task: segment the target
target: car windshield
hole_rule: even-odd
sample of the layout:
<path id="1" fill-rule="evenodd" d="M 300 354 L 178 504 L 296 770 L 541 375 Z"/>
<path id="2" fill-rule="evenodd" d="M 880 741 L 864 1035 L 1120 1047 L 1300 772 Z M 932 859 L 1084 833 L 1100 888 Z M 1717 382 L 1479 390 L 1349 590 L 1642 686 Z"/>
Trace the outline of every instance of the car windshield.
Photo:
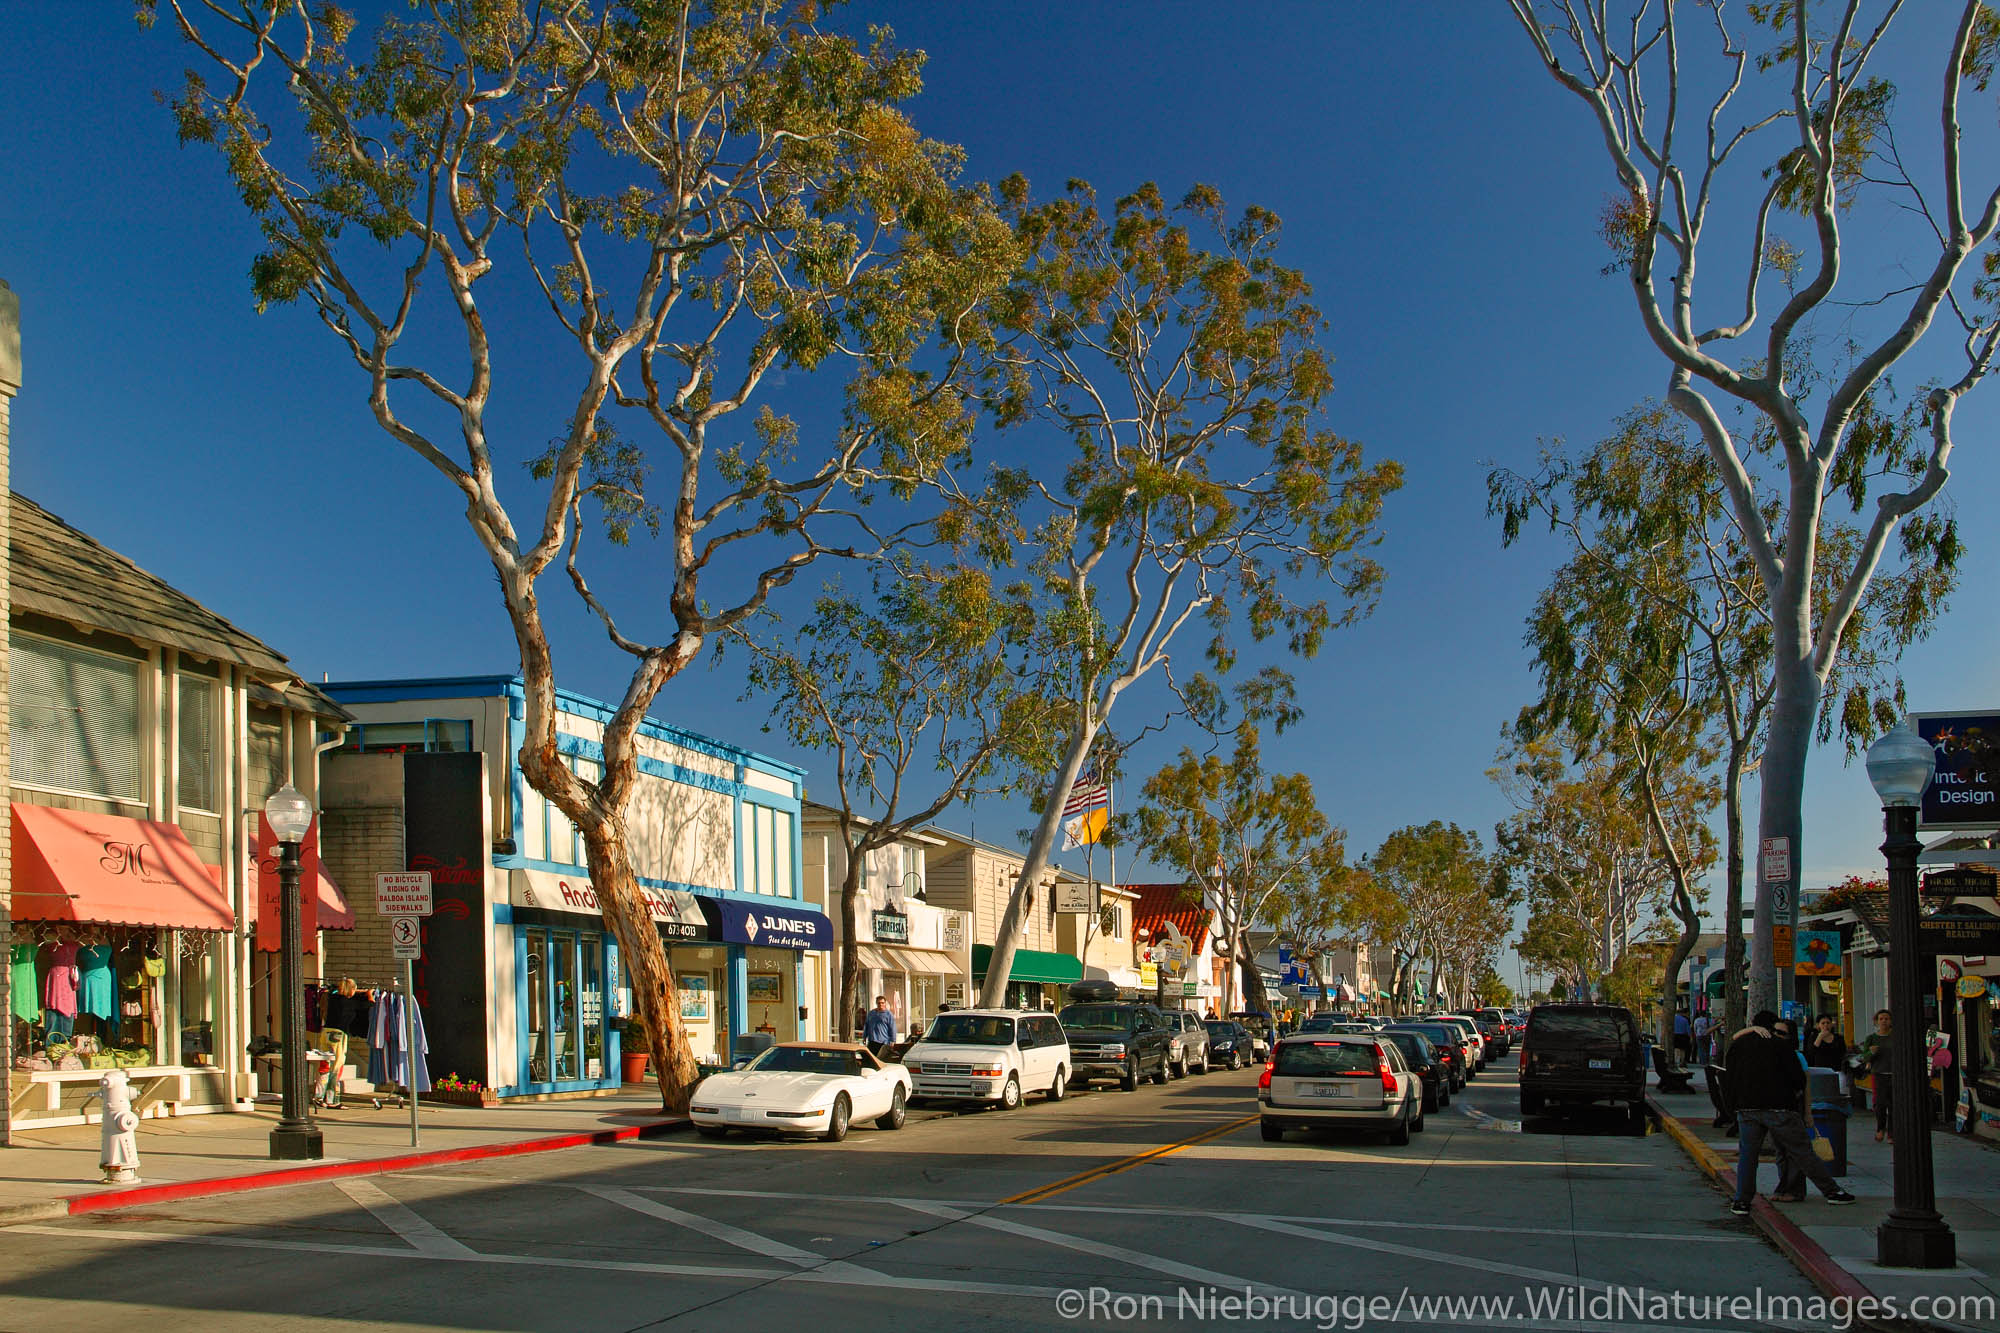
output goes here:
<path id="1" fill-rule="evenodd" d="M 1059 1016 L 1064 1027 L 1073 1030 L 1128 1032 L 1132 1030 L 1136 1016 L 1136 1010 L 1108 1005 L 1073 1005 L 1063 1009 Z"/>
<path id="2" fill-rule="evenodd" d="M 1396 1044 L 1409 1062 L 1420 1065 L 1430 1063 L 1434 1057 L 1433 1049 L 1428 1039 L 1423 1035 L 1412 1032 L 1398 1032 L 1393 1031 L 1383 1034 Z"/>
<path id="3" fill-rule="evenodd" d="M 1015 1021 L 1010 1018 L 990 1015 L 946 1014 L 936 1018 L 924 1039 L 927 1043 L 990 1045 L 1012 1046 L 1015 1039 Z"/>
<path id="4" fill-rule="evenodd" d="M 763 1051 L 744 1071 L 755 1073 L 800 1073 L 830 1075 L 859 1075 L 867 1067 L 868 1061 L 861 1051 L 805 1047 L 776 1046 Z"/>
<path id="5" fill-rule="evenodd" d="M 1543 1011 L 1536 1014 L 1532 1020 L 1533 1036 L 1538 1042 L 1549 1039 L 1566 1040 L 1582 1039 L 1623 1043 L 1628 1037 L 1626 1016 L 1620 1011 Z"/>
<path id="6" fill-rule="evenodd" d="M 1299 1032 L 1319 1032 L 1331 1030 L 1342 1021 L 1328 1015 L 1314 1015 L 1303 1020 L 1299 1027 Z"/>
<path id="7" fill-rule="evenodd" d="M 1377 1072 L 1377 1060 L 1374 1048 L 1368 1044 L 1357 1042 L 1292 1042 L 1281 1045 L 1277 1054 L 1274 1073 L 1281 1075 L 1310 1077 L 1314 1076 L 1352 1074 L 1373 1074 Z"/>
<path id="8" fill-rule="evenodd" d="M 1203 1024 L 1213 1040 L 1233 1040 L 1237 1034 L 1237 1030 L 1234 1024 L 1221 1021 L 1211 1021 Z"/>

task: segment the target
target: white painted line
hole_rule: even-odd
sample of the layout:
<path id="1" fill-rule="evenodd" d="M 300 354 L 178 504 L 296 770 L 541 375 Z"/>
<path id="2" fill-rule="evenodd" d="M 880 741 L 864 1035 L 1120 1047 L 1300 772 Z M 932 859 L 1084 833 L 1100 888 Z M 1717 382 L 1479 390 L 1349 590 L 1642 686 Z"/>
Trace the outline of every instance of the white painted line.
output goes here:
<path id="1" fill-rule="evenodd" d="M 1234 1213 L 1230 1218 L 1243 1225 L 1301 1238 L 1499 1274 L 1506 1274 L 1567 1287 L 1582 1286 L 1596 1289 L 1611 1285 L 1604 1281 L 1575 1274 L 1508 1264 L 1454 1252 L 1429 1250 L 1285 1223 L 1273 1218 Z"/>
<path id="2" fill-rule="evenodd" d="M 625 1189 L 608 1186 L 581 1185 L 576 1188 L 611 1203 L 700 1233 L 722 1242 L 765 1257 L 804 1267 L 816 1266 L 824 1262 L 826 1257 L 741 1228 L 641 1197 Z"/>
<path id="3" fill-rule="evenodd" d="M 1518 1234 L 1593 1239 L 1627 1239 L 1729 1245 L 1761 1245 L 1761 1239 L 1750 1235 L 1637 1231 L 1612 1231 L 1590 1228 L 1548 1228 L 1404 1221 L 1299 1215 L 1256 1214 L 1249 1215 L 1302 1224 L 1340 1227 L 1355 1226 L 1422 1231 Z M 905 1206 L 925 1204 L 972 1210 L 995 1207 L 991 1200 L 937 1199 L 676 1186 L 634 1186 L 637 1192 L 862 1205 Z M 1044 1202 L 1003 1206 L 1012 1210 L 1233 1220 L 1239 1214 L 1160 1207 L 1071 1204 Z"/>
<path id="4" fill-rule="evenodd" d="M 352 1179 L 334 1182 L 337 1189 L 420 1252 L 437 1257 L 460 1257 L 474 1253 L 471 1249 L 447 1234 L 368 1180 Z"/>
<path id="5" fill-rule="evenodd" d="M 907 1199 L 899 1205 L 910 1210 L 969 1224 L 1086 1253 L 1165 1274 L 1180 1282 L 1198 1281 L 1222 1288 L 1240 1291 L 1254 1288 L 1278 1295 L 1305 1295 L 1285 1288 L 1103 1242 L 1034 1226 L 987 1214 L 971 1213 L 949 1206 Z"/>

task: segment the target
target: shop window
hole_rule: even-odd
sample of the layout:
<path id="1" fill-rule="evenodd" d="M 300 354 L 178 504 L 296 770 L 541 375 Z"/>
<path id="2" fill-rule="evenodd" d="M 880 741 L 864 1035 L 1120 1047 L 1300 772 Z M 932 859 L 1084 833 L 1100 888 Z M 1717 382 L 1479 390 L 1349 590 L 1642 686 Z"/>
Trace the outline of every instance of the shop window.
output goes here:
<path id="1" fill-rule="evenodd" d="M 468 719 L 447 719 L 430 718 L 420 721 L 391 721 L 359 723 L 349 728 L 337 753 L 460 753 L 472 750 L 472 722 Z"/>
<path id="2" fill-rule="evenodd" d="M 1100 932 L 1105 939 L 1123 939 L 1122 912 L 1117 904 L 1106 904 L 1100 911 Z"/>
<path id="3" fill-rule="evenodd" d="M 530 929 L 525 932 L 525 961 L 528 1021 L 528 1082 L 545 1083 L 550 1081 L 549 1050 L 548 961 L 548 935 L 544 930 Z"/>
<path id="4" fill-rule="evenodd" d="M 141 735 L 141 662 L 17 634 L 11 640 L 10 720 L 13 782 L 136 803 L 144 800 L 145 771 Z"/>
<path id="5" fill-rule="evenodd" d="M 543 859 L 556 864 L 581 867 L 585 864 L 585 848 L 581 833 L 570 819 L 551 801 L 544 797 L 544 834 Z M 602 776 L 601 761 L 572 757 L 567 762 L 572 771 L 586 782 L 598 783 Z"/>
<path id="6" fill-rule="evenodd" d="M 549 986 L 553 1009 L 551 1028 L 553 1043 L 552 1076 L 556 1082 L 575 1081 L 580 1078 L 581 1039 L 580 1008 L 577 992 L 576 937 L 572 935 L 551 935 L 550 940 Z"/>
<path id="7" fill-rule="evenodd" d="M 212 682 L 201 678 L 181 676 L 178 682 L 178 783 L 177 800 L 180 807 L 203 811 L 215 811 L 215 732 L 216 689 Z"/>
<path id="8" fill-rule="evenodd" d="M 744 891 L 759 894 L 791 897 L 795 895 L 792 841 L 793 815 L 761 805 L 746 805 L 742 820 L 744 845 L 742 851 Z"/>
<path id="9" fill-rule="evenodd" d="M 171 980 L 177 1002 L 174 1014 L 180 1030 L 176 1057 L 181 1065 L 198 1066 L 216 1064 L 216 1040 L 219 1021 L 219 989 L 221 936 L 210 933 L 180 932 L 174 976 Z"/>

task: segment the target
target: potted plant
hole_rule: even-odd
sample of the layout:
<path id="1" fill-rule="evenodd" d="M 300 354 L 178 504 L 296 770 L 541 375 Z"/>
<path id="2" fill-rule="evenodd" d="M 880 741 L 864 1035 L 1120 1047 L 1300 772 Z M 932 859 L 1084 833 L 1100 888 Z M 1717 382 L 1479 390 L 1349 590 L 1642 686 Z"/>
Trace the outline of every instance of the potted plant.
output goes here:
<path id="1" fill-rule="evenodd" d="M 476 1081 L 463 1078 L 455 1073 L 449 1073 L 434 1083 L 430 1092 L 424 1095 L 426 1100 L 438 1103 L 478 1107 L 488 1107 L 498 1105 L 498 1101 L 493 1092 Z"/>
<path id="2" fill-rule="evenodd" d="M 625 1083 L 643 1083 L 649 1056 L 649 1051 L 644 1024 L 635 1016 L 615 1020 L 621 1039 L 621 1081 Z"/>

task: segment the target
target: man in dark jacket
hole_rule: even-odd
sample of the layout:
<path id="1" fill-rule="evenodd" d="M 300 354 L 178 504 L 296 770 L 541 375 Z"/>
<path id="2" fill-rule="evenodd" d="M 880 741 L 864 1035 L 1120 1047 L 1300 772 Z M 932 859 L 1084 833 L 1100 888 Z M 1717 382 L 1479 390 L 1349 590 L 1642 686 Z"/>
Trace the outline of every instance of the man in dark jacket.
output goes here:
<path id="1" fill-rule="evenodd" d="M 1767 1134 L 1773 1139 L 1781 1159 L 1798 1163 L 1830 1204 L 1854 1203 L 1855 1196 L 1841 1188 L 1810 1148 L 1802 1113 L 1806 1077 L 1795 1046 L 1772 1034 L 1778 1015 L 1765 1009 L 1754 1016 L 1752 1025 L 1735 1036 L 1728 1051 L 1726 1070 L 1730 1099 L 1739 1121 L 1739 1154 L 1736 1192 L 1729 1209 L 1735 1215 L 1748 1215 L 1755 1188 L 1758 1155 Z"/>

